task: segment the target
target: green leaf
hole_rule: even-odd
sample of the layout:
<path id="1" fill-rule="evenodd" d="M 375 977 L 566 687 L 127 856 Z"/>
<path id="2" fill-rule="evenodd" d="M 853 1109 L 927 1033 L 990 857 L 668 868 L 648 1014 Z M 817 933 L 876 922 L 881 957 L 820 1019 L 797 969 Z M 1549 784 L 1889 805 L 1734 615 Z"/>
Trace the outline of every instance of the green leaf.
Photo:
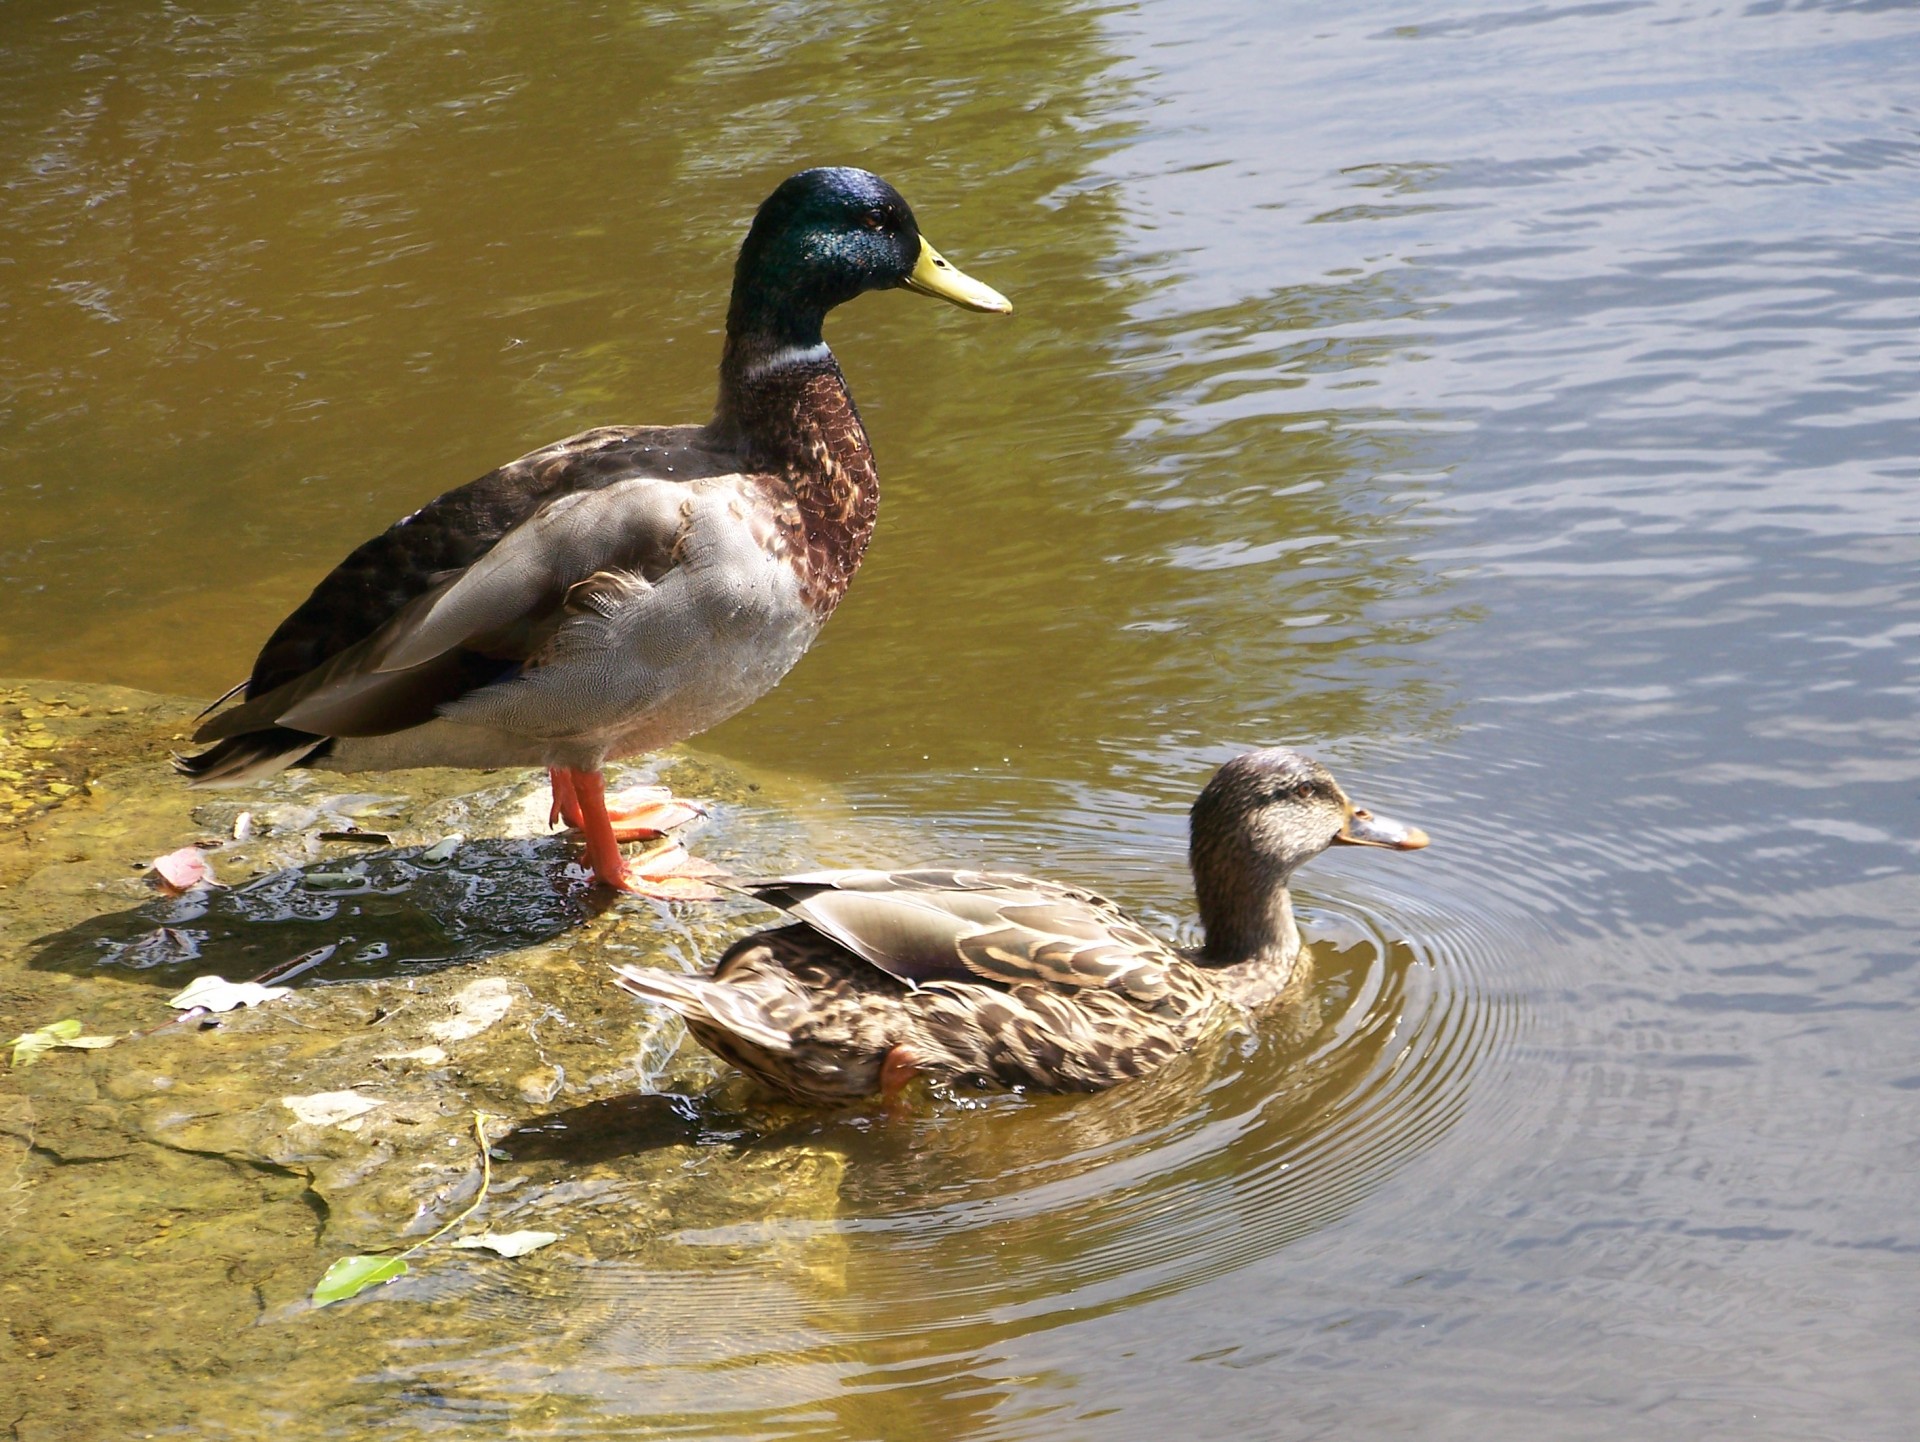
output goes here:
<path id="1" fill-rule="evenodd" d="M 409 1272 L 408 1263 L 402 1258 L 365 1255 L 354 1255 L 337 1260 L 330 1266 L 313 1293 L 315 1306 L 323 1306 L 352 1297 L 370 1287 L 388 1282 Z"/>
<path id="2" fill-rule="evenodd" d="M 357 1255 L 337 1260 L 330 1266 L 313 1292 L 313 1301 L 318 1308 L 352 1297 L 364 1290 L 407 1274 L 410 1269 L 406 1259 L 461 1225 L 486 1200 L 491 1184 L 490 1156 L 485 1137 L 485 1125 L 490 1118 L 489 1114 L 477 1110 L 472 1113 L 472 1135 L 480 1153 L 481 1181 L 476 1195 L 464 1210 L 428 1237 L 392 1257 Z M 514 1240 L 537 1238 L 526 1250 L 546 1244 L 548 1233 L 514 1233 Z M 287 1098 L 288 1103 L 315 1100 L 311 1098 Z"/>
<path id="3" fill-rule="evenodd" d="M 82 1035 L 82 1025 L 78 1020 L 66 1019 L 17 1036 L 8 1044 L 12 1046 L 12 1066 L 21 1067 L 33 1064 L 46 1052 L 58 1048 L 93 1049 L 112 1045 L 116 1037 Z"/>

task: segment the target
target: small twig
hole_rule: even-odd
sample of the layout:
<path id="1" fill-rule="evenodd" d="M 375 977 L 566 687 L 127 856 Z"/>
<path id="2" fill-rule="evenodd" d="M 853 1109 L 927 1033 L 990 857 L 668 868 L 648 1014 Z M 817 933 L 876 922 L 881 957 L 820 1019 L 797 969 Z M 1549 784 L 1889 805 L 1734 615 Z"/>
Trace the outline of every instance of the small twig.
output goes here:
<path id="1" fill-rule="evenodd" d="M 491 1181 L 490 1149 L 484 1131 L 489 1115 L 476 1109 L 472 1114 L 471 1130 L 480 1154 L 482 1173 L 479 1189 L 467 1207 L 427 1237 L 390 1256 L 363 1254 L 340 1258 L 329 1266 L 313 1293 L 314 1304 L 321 1307 L 355 1296 L 373 1286 L 381 1285 L 409 1272 L 407 1260 L 464 1223 L 488 1198 Z"/>
<path id="2" fill-rule="evenodd" d="M 460 1213 L 429 1236 L 398 1254 L 399 1258 L 405 1258 L 436 1241 L 461 1224 L 485 1202 L 489 1193 L 491 1179 L 490 1148 L 484 1134 L 484 1125 L 490 1115 L 476 1109 L 472 1114 L 471 1127 L 479 1151 L 482 1170 L 481 1184 L 471 1203 Z"/>
<path id="3" fill-rule="evenodd" d="M 339 943 L 330 943 L 309 951 L 252 979 L 256 984 L 268 985 L 289 980 L 324 963 L 338 950 Z"/>

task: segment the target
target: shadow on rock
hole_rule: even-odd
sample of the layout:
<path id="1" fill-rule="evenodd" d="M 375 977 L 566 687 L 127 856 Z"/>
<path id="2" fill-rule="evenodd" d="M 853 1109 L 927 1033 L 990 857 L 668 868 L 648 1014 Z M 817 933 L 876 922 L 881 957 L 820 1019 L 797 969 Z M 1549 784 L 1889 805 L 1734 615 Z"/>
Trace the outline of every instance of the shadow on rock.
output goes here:
<path id="1" fill-rule="evenodd" d="M 160 896 L 126 911 L 99 916 L 39 939 L 29 967 L 82 974 L 115 967 L 158 985 L 176 986 L 198 974 L 215 973 L 235 980 L 263 973 L 304 952 L 330 946 L 338 948 L 307 984 L 419 974 L 553 939 L 605 910 L 616 899 L 562 861 L 565 844 L 543 840 L 468 841 L 450 860 L 435 863 L 428 848 L 403 848 L 275 871 L 234 887 L 198 888 L 180 896 Z"/>
<path id="2" fill-rule="evenodd" d="M 629 1093 L 530 1117 L 495 1143 L 496 1155 L 515 1163 L 555 1162 L 584 1167 L 670 1147 L 729 1147 L 736 1153 L 778 1150 L 815 1139 L 847 1115 L 796 1108 L 755 1095 L 750 1085 L 742 1082 L 697 1095 L 669 1092 Z M 751 1098 L 742 1105 L 741 1091 Z"/>
<path id="3" fill-rule="evenodd" d="M 710 1110 L 699 1099 L 670 1092 L 619 1095 L 539 1115 L 522 1122 L 495 1144 L 495 1154 L 515 1162 L 564 1161 L 586 1165 L 665 1147 L 715 1144 L 738 1140 L 737 1129 L 715 1127 L 705 1114 Z"/>

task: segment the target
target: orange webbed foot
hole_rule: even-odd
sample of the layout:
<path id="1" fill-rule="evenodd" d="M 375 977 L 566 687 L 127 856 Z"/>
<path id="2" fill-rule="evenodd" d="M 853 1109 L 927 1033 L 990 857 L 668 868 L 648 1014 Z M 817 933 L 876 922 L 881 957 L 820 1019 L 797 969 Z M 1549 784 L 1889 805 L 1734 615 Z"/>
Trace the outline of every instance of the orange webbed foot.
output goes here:
<path id="1" fill-rule="evenodd" d="M 623 837 L 610 816 L 601 772 L 552 768 L 554 813 L 565 816 L 580 829 L 590 867 L 597 881 L 615 889 L 660 900 L 715 900 L 722 894 L 702 878 L 720 873 L 712 864 L 692 859 L 680 843 L 668 841 L 630 863 L 619 849 Z M 628 838 L 662 840 L 662 830 L 683 825 L 702 814 L 698 809 L 672 800 L 669 794 L 655 787 L 640 793 L 629 792 L 620 798 Z M 648 824 L 636 824 L 635 817 L 641 813 L 648 817 Z"/>
<path id="2" fill-rule="evenodd" d="M 705 810 L 696 804 L 676 798 L 666 787 L 648 786 L 633 788 L 606 798 L 607 817 L 617 839 L 621 841 L 654 840 L 706 816 Z"/>
<path id="3" fill-rule="evenodd" d="M 707 815 L 703 807 L 674 797 L 668 788 L 660 786 L 637 786 L 617 794 L 601 797 L 599 807 L 616 841 L 625 842 L 657 839 Z M 582 777 L 598 775 L 551 767 L 548 771 L 552 796 L 548 821 L 549 827 L 559 825 L 585 832 L 591 824 L 582 800 Z"/>
<path id="4" fill-rule="evenodd" d="M 725 874 L 722 868 L 689 854 L 683 844 L 670 841 L 645 853 L 626 864 L 617 886 L 628 894 L 666 901 L 710 901 L 720 899 L 724 894 L 705 879 Z"/>

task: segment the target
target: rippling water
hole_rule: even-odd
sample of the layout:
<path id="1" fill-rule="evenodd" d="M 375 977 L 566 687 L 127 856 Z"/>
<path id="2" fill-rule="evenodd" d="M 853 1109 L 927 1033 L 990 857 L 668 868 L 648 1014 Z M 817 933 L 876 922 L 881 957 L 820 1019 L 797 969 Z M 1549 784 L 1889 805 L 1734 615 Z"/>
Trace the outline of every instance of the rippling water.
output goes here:
<path id="1" fill-rule="evenodd" d="M 703 416 L 732 247 L 759 196 L 799 164 L 854 158 L 896 179 L 943 250 L 1016 300 L 1005 324 L 876 296 L 836 314 L 830 332 L 876 440 L 886 492 L 875 553 L 824 642 L 777 694 L 708 738 L 715 750 L 849 796 L 865 823 L 830 833 L 822 862 L 940 857 L 1026 867 L 1099 885 L 1170 929 L 1188 925 L 1183 808 L 1212 764 L 1244 746 L 1286 740 L 1326 758 L 1358 798 L 1434 834 L 1419 857 L 1327 856 L 1299 881 L 1321 958 L 1296 1008 L 1150 1085 L 1088 1099 L 995 1099 L 890 1125 L 757 1120 L 722 1089 L 713 1142 L 772 1168 L 838 1167 L 833 1209 L 742 1230 L 719 1199 L 645 1226 L 619 1161 L 521 1163 L 528 1187 L 597 1186 L 610 1201 L 589 1262 L 529 1258 L 512 1280 L 451 1267 L 407 1305 L 329 1314 L 305 1357 L 273 1327 L 232 1340 L 210 1415 L 256 1418 L 269 1364 L 317 1434 L 517 1427 L 523 1435 L 1905 1438 L 1920 1402 L 1913 1129 L 1920 777 L 1920 18 L 1881 4 L 1277 5 L 1155 0 L 1119 6 L 229 6 L 216 13 L 16 10 L 0 58 L 0 669 L 214 694 L 242 670 L 261 634 L 343 550 L 436 491 L 587 423 Z"/>

